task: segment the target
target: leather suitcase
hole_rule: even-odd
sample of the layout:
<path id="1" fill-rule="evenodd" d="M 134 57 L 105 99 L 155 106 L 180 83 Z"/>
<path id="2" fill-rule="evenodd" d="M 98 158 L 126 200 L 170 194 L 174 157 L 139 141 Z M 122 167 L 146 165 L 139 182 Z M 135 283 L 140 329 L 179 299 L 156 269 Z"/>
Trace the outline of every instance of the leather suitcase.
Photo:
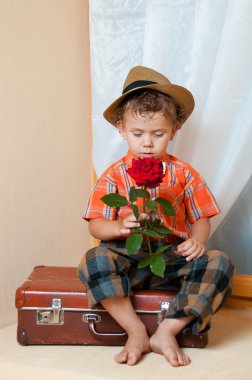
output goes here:
<path id="1" fill-rule="evenodd" d="M 28 278 L 16 291 L 16 306 L 18 313 L 17 340 L 22 345 L 54 344 L 89 345 L 124 345 L 127 339 L 127 335 L 117 323 L 101 306 L 94 309 L 88 307 L 85 287 L 78 277 L 76 267 L 70 267 L 36 266 Z M 132 297 L 132 303 L 139 317 L 146 326 L 149 336 L 153 334 L 164 317 L 174 292 L 154 291 L 136 291 Z M 192 334 L 186 334 L 182 332 L 177 338 L 180 346 L 202 348 L 207 344 L 208 338 L 207 333 L 196 336 Z"/>

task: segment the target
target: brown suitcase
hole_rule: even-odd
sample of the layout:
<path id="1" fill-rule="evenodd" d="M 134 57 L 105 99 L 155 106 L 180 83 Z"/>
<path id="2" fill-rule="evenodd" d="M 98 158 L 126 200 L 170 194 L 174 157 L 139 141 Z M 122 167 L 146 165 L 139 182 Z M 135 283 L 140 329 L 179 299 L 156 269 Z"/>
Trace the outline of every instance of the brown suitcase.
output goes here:
<path id="1" fill-rule="evenodd" d="M 16 290 L 16 306 L 18 313 L 17 340 L 21 345 L 40 344 L 120 345 L 124 345 L 128 336 L 112 317 L 101 306 L 91 310 L 88 306 L 85 287 L 78 277 L 76 267 L 63 267 L 37 266 L 25 282 Z M 136 291 L 132 297 L 132 303 L 139 317 L 146 326 L 149 336 L 153 334 L 164 317 L 174 292 L 154 291 Z M 196 336 L 192 334 L 181 333 L 177 338 L 180 346 L 202 348 L 207 344 L 208 338 L 207 333 Z"/>

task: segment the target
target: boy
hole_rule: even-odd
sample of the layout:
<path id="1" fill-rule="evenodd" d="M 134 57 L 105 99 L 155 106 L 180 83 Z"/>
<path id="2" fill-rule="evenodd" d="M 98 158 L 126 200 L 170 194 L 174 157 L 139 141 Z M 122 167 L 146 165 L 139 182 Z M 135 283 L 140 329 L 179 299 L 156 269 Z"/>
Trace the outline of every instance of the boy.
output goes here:
<path id="1" fill-rule="evenodd" d="M 184 329 L 197 334 L 210 328 L 210 316 L 220 308 L 231 291 L 231 281 L 233 274 L 233 265 L 224 253 L 217 251 L 206 252 L 205 245 L 210 235 L 210 223 L 209 218 L 219 213 L 219 209 L 210 191 L 201 177 L 191 166 L 168 154 L 167 147 L 177 131 L 190 115 L 194 107 L 193 95 L 185 88 L 170 83 L 168 79 L 154 70 L 140 66 L 130 69 L 124 85 L 123 93 L 104 113 L 105 118 L 118 128 L 123 138 L 127 141 L 129 148 L 128 154 L 107 169 L 97 182 L 88 202 L 83 218 L 89 221 L 89 230 L 92 236 L 102 241 L 100 246 L 89 250 L 83 258 L 79 266 L 78 272 L 81 280 L 85 283 L 90 306 L 100 303 L 123 328 L 128 333 L 128 339 L 123 350 L 115 356 L 115 362 L 135 365 L 143 354 L 151 350 L 164 355 L 172 366 L 189 365 L 190 359 L 178 346 L 176 335 Z M 128 176 L 126 171 L 131 165 L 132 158 L 143 158 L 153 157 L 165 163 L 165 176 L 161 185 L 151 190 L 153 197 L 165 197 L 171 201 L 176 213 L 175 217 L 162 216 L 164 224 L 172 230 L 173 234 L 167 236 L 165 244 L 172 243 L 171 250 L 163 253 L 166 264 L 165 278 L 154 276 L 149 268 L 137 269 L 137 263 L 143 255 L 141 250 L 134 255 L 127 255 L 125 240 L 131 233 L 131 229 L 140 226 L 140 222 L 149 216 L 141 212 L 138 221 L 129 207 L 125 206 L 118 209 L 106 206 L 101 200 L 104 195 L 116 192 L 127 197 L 130 186 L 135 186 L 134 180 Z M 160 324 L 152 337 L 148 337 L 145 327 L 134 311 L 129 297 L 132 289 L 166 289 L 175 284 L 178 288 L 178 294 L 174 297 L 166 317 Z"/>

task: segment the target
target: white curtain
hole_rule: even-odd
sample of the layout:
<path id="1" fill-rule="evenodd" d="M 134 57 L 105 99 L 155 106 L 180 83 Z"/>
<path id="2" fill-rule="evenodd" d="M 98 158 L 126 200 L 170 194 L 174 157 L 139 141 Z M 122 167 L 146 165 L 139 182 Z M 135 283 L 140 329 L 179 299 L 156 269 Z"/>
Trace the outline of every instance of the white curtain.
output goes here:
<path id="1" fill-rule="evenodd" d="M 90 27 L 93 115 L 93 162 L 98 177 L 106 167 L 124 154 L 128 150 L 117 130 L 103 119 L 102 114 L 105 108 L 120 95 L 125 78 L 130 68 L 136 65 L 148 66 L 164 74 L 173 82 L 184 86 L 191 90 L 195 97 L 196 105 L 195 111 L 178 134 L 168 152 L 192 164 L 203 176 L 212 190 L 222 210 L 220 216 L 214 218 L 213 230 L 217 227 L 236 200 L 251 176 L 252 166 L 252 0 L 90 0 Z"/>

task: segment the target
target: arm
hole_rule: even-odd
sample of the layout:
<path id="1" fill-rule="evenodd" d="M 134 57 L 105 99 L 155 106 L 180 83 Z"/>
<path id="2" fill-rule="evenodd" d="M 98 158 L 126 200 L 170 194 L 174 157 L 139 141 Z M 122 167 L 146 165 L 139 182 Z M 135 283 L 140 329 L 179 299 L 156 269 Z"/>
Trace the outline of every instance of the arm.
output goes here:
<path id="1" fill-rule="evenodd" d="M 129 213 L 121 220 L 117 220 L 111 221 L 103 218 L 91 219 L 89 222 L 89 231 L 92 236 L 97 239 L 106 241 L 115 239 L 126 238 L 130 235 L 131 231 L 130 229 L 140 227 L 140 223 L 139 222 L 147 218 L 147 214 L 140 214 L 138 221 L 136 219 L 133 213 Z"/>
<path id="2" fill-rule="evenodd" d="M 193 259 L 198 258 L 204 255 L 206 250 L 205 249 L 205 245 L 207 242 L 210 235 L 210 222 L 209 218 L 204 218 L 197 220 L 192 226 L 191 233 L 191 237 L 189 238 L 184 242 L 179 245 L 178 246 L 178 252 L 185 256 L 187 261 L 191 261 Z"/>

